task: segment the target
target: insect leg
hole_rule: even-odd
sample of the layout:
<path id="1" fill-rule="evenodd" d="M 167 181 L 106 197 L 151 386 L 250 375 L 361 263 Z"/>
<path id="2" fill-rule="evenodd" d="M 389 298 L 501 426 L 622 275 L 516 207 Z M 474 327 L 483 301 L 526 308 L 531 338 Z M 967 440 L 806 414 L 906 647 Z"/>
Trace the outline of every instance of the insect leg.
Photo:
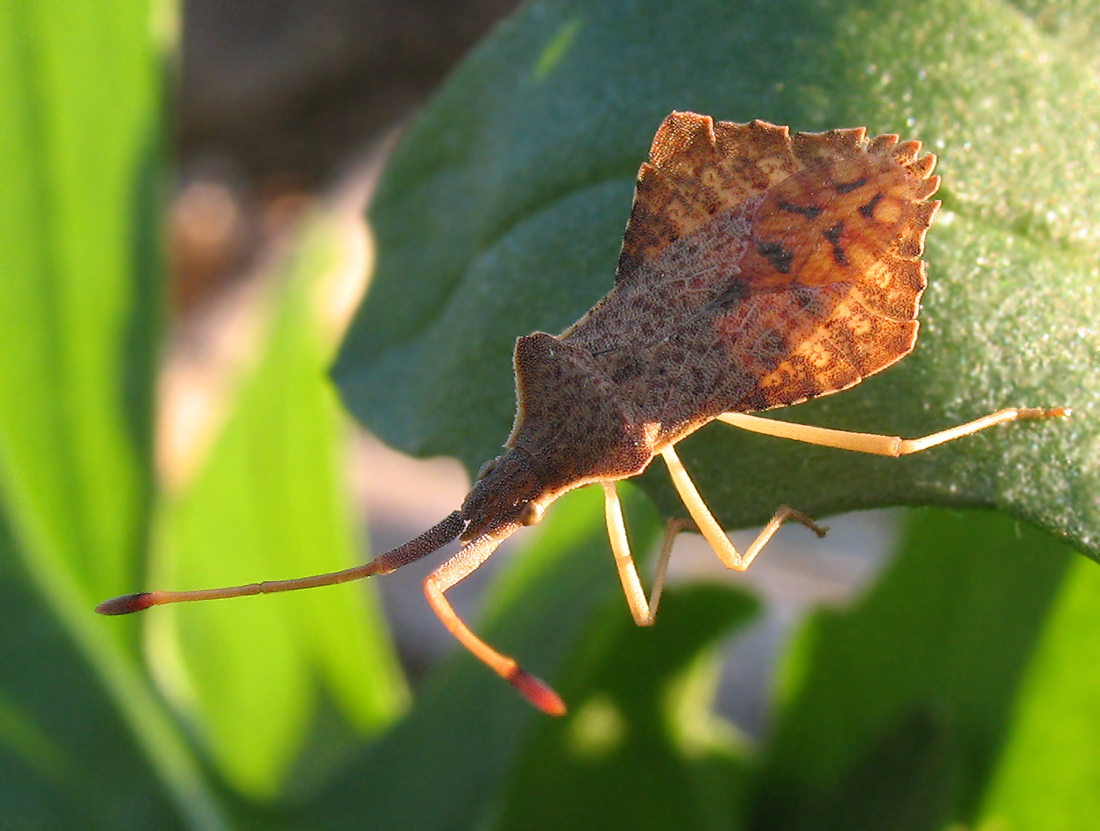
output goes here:
<path id="1" fill-rule="evenodd" d="M 445 596 L 445 592 L 476 570 L 492 554 L 500 540 L 486 534 L 474 539 L 427 577 L 424 583 L 426 597 L 433 610 L 450 633 L 464 646 L 491 669 L 510 683 L 533 705 L 550 715 L 565 715 L 566 707 L 561 698 L 544 682 L 522 669 L 515 660 L 498 652 L 473 633 L 457 614 Z"/>
<path id="2" fill-rule="evenodd" d="M 785 505 L 779 507 L 771 520 L 760 533 L 743 555 L 737 551 L 713 516 L 695 487 L 689 475 L 670 444 L 661 451 L 677 491 L 700 533 L 712 548 L 721 561 L 727 568 L 741 572 L 745 571 L 783 523 L 789 519 L 805 525 L 820 536 L 824 536 L 827 529 L 803 514 Z"/>
<path id="3" fill-rule="evenodd" d="M 650 626 L 654 622 L 660 598 L 663 592 L 669 558 L 676 534 L 692 525 L 686 521 L 678 518 L 671 519 L 667 524 L 662 547 L 657 564 L 653 588 L 647 601 L 630 549 L 620 502 L 615 482 L 603 482 L 605 497 L 605 513 L 609 537 L 617 568 L 629 608 L 637 626 Z"/>
<path id="4" fill-rule="evenodd" d="M 1014 408 L 1004 409 L 967 423 L 919 438 L 909 439 L 893 436 L 844 431 L 786 422 L 739 413 L 724 413 L 716 419 L 745 430 L 819 445 L 860 452 L 895 457 L 915 453 L 980 431 L 1002 423 L 1026 419 L 1042 419 L 1070 416 L 1070 409 L 1063 407 L 1050 408 Z"/>

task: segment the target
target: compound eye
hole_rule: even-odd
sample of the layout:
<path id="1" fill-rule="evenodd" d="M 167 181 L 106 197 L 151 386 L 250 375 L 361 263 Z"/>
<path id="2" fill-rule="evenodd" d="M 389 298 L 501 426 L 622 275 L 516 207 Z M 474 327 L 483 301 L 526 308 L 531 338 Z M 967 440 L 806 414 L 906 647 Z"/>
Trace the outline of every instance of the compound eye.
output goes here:
<path id="1" fill-rule="evenodd" d="M 500 457 L 497 458 L 491 459 L 484 463 L 480 468 L 477 474 L 475 481 L 480 481 L 492 472 L 497 466 Z"/>
<path id="2" fill-rule="evenodd" d="M 519 520 L 522 525 L 527 526 L 537 524 L 543 517 L 545 510 L 542 505 L 532 502 L 525 506 Z"/>

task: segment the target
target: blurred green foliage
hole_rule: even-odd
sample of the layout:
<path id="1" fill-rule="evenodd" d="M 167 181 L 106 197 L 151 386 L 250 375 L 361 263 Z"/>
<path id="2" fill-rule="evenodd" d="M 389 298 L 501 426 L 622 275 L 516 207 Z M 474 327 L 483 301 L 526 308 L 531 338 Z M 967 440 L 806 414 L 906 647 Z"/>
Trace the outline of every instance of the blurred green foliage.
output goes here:
<path id="1" fill-rule="evenodd" d="M 362 557 L 342 487 L 345 427 L 324 372 L 332 354 L 311 301 L 336 248 L 324 216 L 312 223 L 261 304 L 262 325 L 198 471 L 180 488 L 157 484 L 152 465 L 153 385 L 163 336 L 159 206 L 164 175 L 164 9 L 147 0 L 0 5 L 0 595 L 0 803 L 11 828 L 853 828 L 1082 828 L 1097 814 L 1098 665 L 1100 574 L 1059 539 L 1094 557 L 1100 548 L 1096 256 L 1098 10 L 1074 2 L 932 2 L 916 7 L 880 2 L 533 2 L 504 24 L 456 73 L 397 150 L 372 214 L 380 251 L 375 284 L 337 363 L 348 405 L 389 441 L 412 452 L 455 454 L 474 470 L 506 437 L 514 405 L 509 356 L 516 335 L 564 328 L 608 289 L 635 172 L 663 115 L 687 108 L 730 120 L 762 118 L 805 130 L 855 125 L 922 138 L 941 158 L 944 210 L 928 241 L 931 280 L 917 353 L 853 391 L 779 415 L 831 426 L 918 435 L 1008 404 L 1071 404 L 1072 422 L 1014 425 L 903 461 L 866 458 L 708 427 L 683 452 L 707 499 L 731 528 L 765 519 L 784 500 L 815 514 L 887 504 L 954 505 L 910 513 L 894 562 L 853 609 L 815 613 L 786 657 L 770 735 L 753 748 L 711 712 L 715 641 L 753 617 L 755 602 L 730 586 L 673 586 L 654 629 L 632 626 L 610 565 L 598 491 L 570 493 L 494 587 L 479 632 L 558 685 L 573 709 L 561 722 L 541 717 L 467 655 L 437 670 L 410 708 L 369 586 L 156 612 L 135 620 L 96 618 L 96 601 L 139 586 L 221 584 L 340 568 Z M 632 489 L 628 502 L 636 550 L 647 550 L 660 523 L 652 504 Z M 642 480 L 663 514 L 678 509 L 661 474 Z"/>

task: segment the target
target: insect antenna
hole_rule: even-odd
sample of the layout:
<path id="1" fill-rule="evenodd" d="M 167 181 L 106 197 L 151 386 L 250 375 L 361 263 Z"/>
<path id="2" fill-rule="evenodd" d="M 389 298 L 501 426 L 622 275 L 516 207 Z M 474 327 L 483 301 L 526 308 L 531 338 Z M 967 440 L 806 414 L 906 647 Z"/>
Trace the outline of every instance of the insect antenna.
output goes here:
<path id="1" fill-rule="evenodd" d="M 135 593 L 116 597 L 101 603 L 96 607 L 96 612 L 106 615 L 117 615 L 133 613 L 155 606 L 177 603 L 229 598 L 298 590 L 337 584 L 390 573 L 437 550 L 459 536 L 466 524 L 460 511 L 456 511 L 414 539 L 375 558 L 367 563 L 340 571 L 294 579 L 258 582 L 239 586 L 187 591 L 156 591 Z"/>

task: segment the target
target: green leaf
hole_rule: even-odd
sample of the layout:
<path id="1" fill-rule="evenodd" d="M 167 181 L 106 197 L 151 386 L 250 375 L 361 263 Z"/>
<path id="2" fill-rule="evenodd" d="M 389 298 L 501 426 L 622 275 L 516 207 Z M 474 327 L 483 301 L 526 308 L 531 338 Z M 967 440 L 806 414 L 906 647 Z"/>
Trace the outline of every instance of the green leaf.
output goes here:
<path id="1" fill-rule="evenodd" d="M 989 809 L 982 807 L 995 780 L 1021 785 L 1025 772 L 1055 779 L 1067 768 L 1075 785 L 1058 791 L 1065 799 L 1054 812 L 1076 817 L 1096 807 L 1091 786 L 1080 787 L 1096 766 L 1085 748 L 1096 723 L 1093 715 L 1077 720 L 1085 701 L 1096 704 L 1096 674 L 1087 662 L 1088 648 L 1062 665 L 1051 661 L 1094 633 L 1100 617 L 1080 602 L 1097 594 L 1100 576 L 1094 564 L 1067 572 L 1072 551 L 1047 535 L 994 512 L 913 512 L 898 558 L 873 592 L 852 611 L 817 613 L 790 656 L 778 728 L 763 762 L 752 827 L 760 829 L 935 829 L 952 825 L 979 826 L 982 816 L 1023 819 L 1050 802 L 1029 782 L 1026 794 L 994 796 Z M 1048 751 L 1057 746 L 1066 756 L 1045 773 L 1036 770 L 1037 758 L 1023 755 L 1045 745 Z M 1038 718 L 1076 726 L 1059 732 L 1060 740 L 1042 739 Z M 1044 705 L 1077 701 L 1074 711 L 1052 715 Z M 1032 689 L 1021 714 L 1022 691 Z"/>
<path id="2" fill-rule="evenodd" d="M 230 585 L 343 570 L 363 560 L 343 476 L 349 433 L 325 373 L 332 349 L 325 321 L 327 281 L 338 270 L 341 236 L 331 219 L 320 215 L 307 225 L 292 257 L 278 270 L 258 304 L 255 342 L 245 348 L 234 392 L 221 397 L 229 412 L 199 470 L 186 483 L 167 492 L 157 521 L 150 579 L 152 588 L 195 588 Z M 148 657 L 163 691 L 186 717 L 228 781 L 252 798 L 299 794 L 317 787 L 359 744 L 388 724 L 404 703 L 405 693 L 373 585 L 360 583 L 321 591 L 157 609 L 146 613 Z M 321 747 L 311 736 L 319 721 L 329 724 Z"/>
<path id="3" fill-rule="evenodd" d="M 1086 827 L 1100 812 L 1100 795 L 1094 786 L 1100 777 L 1100 758 L 1087 750 L 1100 743 L 1100 670 L 1100 640 L 1095 636 L 1100 626 L 1100 575 L 1092 564 L 1081 561 L 1071 564 L 1034 651 L 1015 703 L 1012 731 L 1005 742 L 981 805 L 982 829 L 1042 827 L 1054 831 Z"/>
<path id="4" fill-rule="evenodd" d="M 224 824 L 224 810 L 179 731 L 138 669 L 133 625 L 109 626 L 92 612 L 97 600 L 136 580 L 147 535 L 151 498 L 151 402 L 160 315 L 158 186 L 161 174 L 161 53 L 153 38 L 153 4 L 145 0 L 110 3 L 45 1 L 0 5 L 0 119 L 5 135 L 0 161 L 0 546 L 0 632 L 0 781 L 4 781 L 4 824 L 13 828 L 116 827 L 155 817 L 164 828 L 188 822 L 214 830 Z"/>
<path id="5" fill-rule="evenodd" d="M 784 501 L 814 515 L 898 503 L 999 506 L 1062 535 L 1093 556 L 1100 552 L 1100 392 L 1097 276 L 1100 101 L 1095 83 L 1097 10 L 1076 5 L 942 0 L 920 4 L 795 0 L 763 4 L 712 2 L 558 2 L 527 5 L 469 58 L 409 133 L 393 159 L 371 212 L 380 251 L 376 279 L 338 362 L 337 373 L 348 407 L 389 442 L 412 453 L 458 455 L 471 471 L 496 453 L 512 422 L 514 401 L 510 356 L 516 337 L 537 330 L 560 332 L 609 290 L 634 176 L 658 124 L 671 109 L 693 110 L 736 122 L 760 118 L 806 131 L 856 125 L 922 139 L 941 159 L 943 210 L 928 238 L 930 287 L 924 298 L 922 338 L 913 357 L 845 394 L 809 403 L 779 417 L 846 429 L 917 437 L 1008 406 L 1072 406 L 1076 415 L 1068 422 L 1015 424 L 898 462 L 710 428 L 684 442 L 683 459 L 720 519 L 730 527 L 762 522 Z M 641 479 L 665 513 L 683 512 L 662 470 Z"/>

